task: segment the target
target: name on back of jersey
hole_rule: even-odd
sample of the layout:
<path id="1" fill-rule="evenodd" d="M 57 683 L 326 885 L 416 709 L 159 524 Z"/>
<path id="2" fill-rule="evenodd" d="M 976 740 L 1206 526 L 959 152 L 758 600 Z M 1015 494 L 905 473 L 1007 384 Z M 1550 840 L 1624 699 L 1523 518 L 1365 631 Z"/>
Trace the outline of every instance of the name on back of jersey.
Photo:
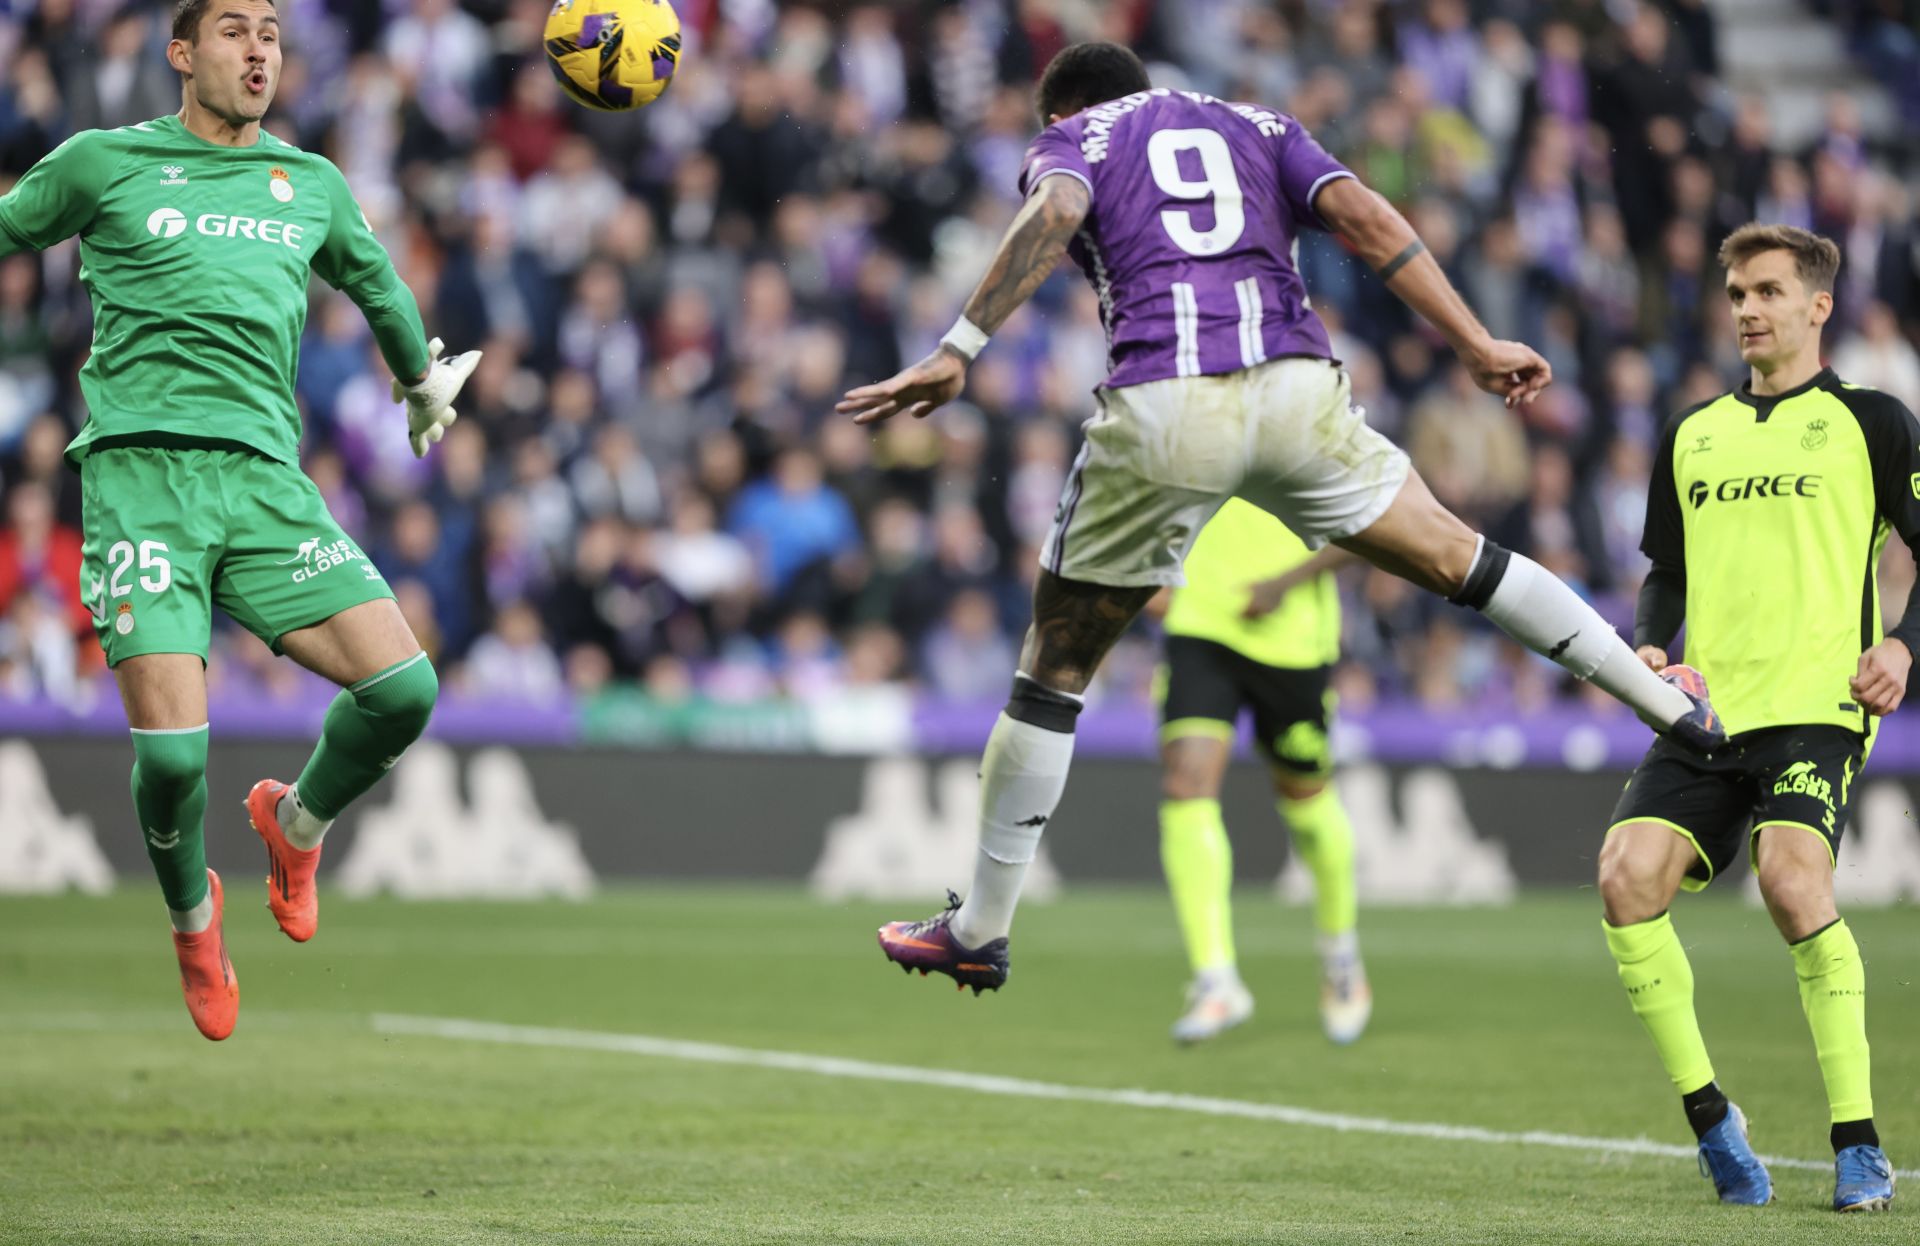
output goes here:
<path id="1" fill-rule="evenodd" d="M 1177 91 L 1162 87 L 1134 93 L 1098 106 L 1088 111 L 1081 143 L 1081 154 L 1089 165 L 1102 162 L 1107 156 L 1113 128 L 1119 120 L 1154 99 L 1179 95 L 1201 104 L 1220 104 L 1257 126 L 1264 137 L 1275 137 L 1285 133 L 1285 124 L 1277 114 L 1250 104 L 1225 102 L 1201 92 Z"/>

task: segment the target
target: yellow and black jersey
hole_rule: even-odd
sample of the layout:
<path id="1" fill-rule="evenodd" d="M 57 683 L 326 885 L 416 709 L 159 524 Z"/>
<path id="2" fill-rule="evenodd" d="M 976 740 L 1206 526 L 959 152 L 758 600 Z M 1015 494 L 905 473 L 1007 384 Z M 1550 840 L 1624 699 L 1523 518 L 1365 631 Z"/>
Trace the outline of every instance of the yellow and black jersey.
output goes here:
<path id="1" fill-rule="evenodd" d="M 1291 530 L 1267 512 L 1244 500 L 1232 497 L 1204 527 L 1184 562 L 1185 585 L 1174 590 L 1164 623 L 1165 633 L 1213 641 L 1265 666 L 1307 670 L 1336 663 L 1339 657 L 1340 611 L 1337 586 L 1331 574 L 1321 576 L 1288 594 L 1274 611 L 1254 621 L 1242 617 L 1254 584 L 1280 575 L 1310 559 L 1312 552 Z"/>
<path id="2" fill-rule="evenodd" d="M 1685 660 L 1705 675 L 1715 705 L 1732 735 L 1781 725 L 1834 724 L 1865 732 L 1873 725 L 1848 692 L 1861 653 L 1882 638 L 1875 563 L 1891 530 L 1920 552 L 1920 423 L 1897 399 L 1876 390 L 1845 384 L 1829 369 L 1780 396 L 1756 396 L 1745 386 L 1680 413 L 1669 422 L 1651 476 L 1642 549 L 1655 564 L 1641 597 L 1635 643 L 1665 646 L 1686 620 Z M 1920 643 L 1920 589 L 1894 633 L 1912 648 Z"/>

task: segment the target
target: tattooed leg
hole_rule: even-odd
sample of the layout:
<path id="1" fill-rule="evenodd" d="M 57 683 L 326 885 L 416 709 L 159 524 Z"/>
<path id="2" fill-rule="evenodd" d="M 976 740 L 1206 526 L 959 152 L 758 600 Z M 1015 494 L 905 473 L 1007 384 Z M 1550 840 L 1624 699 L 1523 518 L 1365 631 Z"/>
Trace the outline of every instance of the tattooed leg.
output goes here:
<path id="1" fill-rule="evenodd" d="M 1047 690 L 1075 695 L 1083 694 L 1102 660 L 1157 590 L 1153 587 L 1111 587 L 1062 578 L 1042 569 L 1034 594 L 1034 621 L 1023 646 L 1020 671 Z"/>
<path id="2" fill-rule="evenodd" d="M 1153 587 L 1115 588 L 1064 579 L 1042 570 L 1035 592 L 1035 615 L 1009 701 L 989 739 L 982 764 L 981 832 L 972 890 L 952 921 L 952 933 L 965 947 L 977 949 L 1007 935 L 1027 868 L 1036 854 L 1042 833 L 1064 790 L 1083 693 L 1104 657 L 1155 591 Z"/>

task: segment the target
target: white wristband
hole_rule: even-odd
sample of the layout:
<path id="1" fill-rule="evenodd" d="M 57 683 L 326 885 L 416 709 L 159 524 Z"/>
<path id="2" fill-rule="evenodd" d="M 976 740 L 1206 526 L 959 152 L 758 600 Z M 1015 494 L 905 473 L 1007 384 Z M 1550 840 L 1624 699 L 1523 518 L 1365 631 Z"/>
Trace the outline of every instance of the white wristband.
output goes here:
<path id="1" fill-rule="evenodd" d="M 954 350 L 970 363 L 974 361 L 989 341 L 989 334 L 973 323 L 963 314 L 941 340 L 940 344 Z"/>

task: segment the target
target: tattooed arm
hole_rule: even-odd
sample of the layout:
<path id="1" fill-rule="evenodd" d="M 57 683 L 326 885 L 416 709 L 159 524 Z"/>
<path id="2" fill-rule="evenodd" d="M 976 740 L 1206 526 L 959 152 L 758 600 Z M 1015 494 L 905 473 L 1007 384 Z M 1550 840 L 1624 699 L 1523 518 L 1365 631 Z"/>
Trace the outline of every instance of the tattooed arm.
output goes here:
<path id="1" fill-rule="evenodd" d="M 1090 193 L 1078 177 L 1060 176 L 1045 177 L 1031 194 L 1009 228 L 990 267 L 965 307 L 966 318 L 990 334 L 996 331 L 1052 273 L 1090 209 Z"/>
<path id="2" fill-rule="evenodd" d="M 965 307 L 965 317 L 988 334 L 994 332 L 1034 293 L 1053 271 L 1090 209 L 1090 193 L 1076 176 L 1051 176 L 1043 178 L 1031 193 L 1002 240 L 993 261 Z M 945 343 L 931 354 L 888 380 L 849 391 L 835 408 L 838 413 L 853 415 L 856 423 L 874 423 L 903 412 L 920 419 L 957 396 L 963 389 L 968 358 Z"/>

